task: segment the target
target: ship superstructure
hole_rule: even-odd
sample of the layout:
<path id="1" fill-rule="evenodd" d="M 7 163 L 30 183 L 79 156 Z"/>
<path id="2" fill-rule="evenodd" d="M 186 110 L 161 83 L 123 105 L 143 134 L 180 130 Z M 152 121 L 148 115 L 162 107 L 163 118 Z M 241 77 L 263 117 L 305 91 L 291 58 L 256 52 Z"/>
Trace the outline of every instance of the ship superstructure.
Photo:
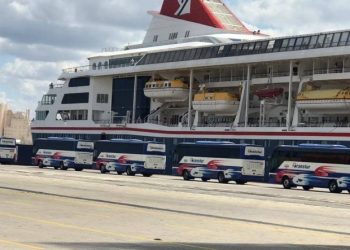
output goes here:
<path id="1" fill-rule="evenodd" d="M 250 31 L 227 7 L 221 0 L 191 0 L 185 1 L 165 0 L 160 12 L 151 12 L 153 19 L 142 44 L 128 46 L 125 50 L 104 52 L 91 56 L 87 66 L 64 69 L 59 79 L 63 84 L 52 84 L 36 110 L 36 118 L 31 125 L 34 138 L 52 136 L 69 136 L 83 139 L 118 138 L 149 138 L 165 142 L 170 151 L 180 141 L 202 139 L 223 139 L 258 144 L 271 148 L 279 144 L 294 144 L 300 142 L 321 142 L 350 144 L 350 45 L 349 30 L 271 38 L 257 31 Z"/>

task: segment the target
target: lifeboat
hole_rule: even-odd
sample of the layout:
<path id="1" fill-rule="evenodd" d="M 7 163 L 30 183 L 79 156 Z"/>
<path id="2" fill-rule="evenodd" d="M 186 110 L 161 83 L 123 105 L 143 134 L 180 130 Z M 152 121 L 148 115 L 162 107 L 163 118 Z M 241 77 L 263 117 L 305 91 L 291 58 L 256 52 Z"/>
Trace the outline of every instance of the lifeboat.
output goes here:
<path id="1" fill-rule="evenodd" d="M 211 113 L 215 112 L 222 113 L 228 113 L 233 114 L 237 113 L 239 105 L 239 97 L 236 95 L 232 94 L 228 92 L 203 92 L 195 95 L 194 100 L 192 104 L 194 110 L 202 112 Z"/>
<path id="2" fill-rule="evenodd" d="M 144 93 L 146 97 L 156 99 L 161 102 L 167 102 L 186 101 L 184 100 L 188 99 L 189 89 L 188 84 L 185 84 L 183 81 L 179 80 L 173 80 L 169 81 L 155 81 L 147 82 L 144 89 Z"/>
<path id="3" fill-rule="evenodd" d="M 273 98 L 277 97 L 283 94 L 283 88 L 271 88 L 273 89 L 265 88 L 267 89 L 263 89 L 255 91 L 254 95 L 255 95 L 262 99 Z"/>
<path id="4" fill-rule="evenodd" d="M 337 114 L 348 113 L 350 108 L 350 89 L 346 88 L 347 89 L 337 89 L 309 90 L 303 91 L 297 96 L 296 103 L 298 108 L 303 109 L 314 112 L 326 114 L 328 113 Z"/>

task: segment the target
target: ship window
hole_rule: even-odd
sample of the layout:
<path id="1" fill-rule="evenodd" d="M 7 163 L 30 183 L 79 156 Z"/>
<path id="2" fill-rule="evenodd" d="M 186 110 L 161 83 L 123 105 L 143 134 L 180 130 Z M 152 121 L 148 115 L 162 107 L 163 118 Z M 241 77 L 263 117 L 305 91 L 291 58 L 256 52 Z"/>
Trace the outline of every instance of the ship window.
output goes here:
<path id="1" fill-rule="evenodd" d="M 280 50 L 279 51 L 286 51 L 289 41 L 289 39 L 284 39 L 282 40 L 277 40 L 275 44 L 274 49 L 274 51 L 278 51 L 278 47 L 276 44 L 278 44 L 282 41 Z"/>
<path id="2" fill-rule="evenodd" d="M 168 56 L 168 62 L 173 62 L 174 60 L 174 56 L 175 58 L 176 51 L 171 51 Z"/>
<path id="3" fill-rule="evenodd" d="M 273 52 L 279 52 L 280 51 L 283 40 L 281 39 L 277 39 L 279 40 L 275 40 L 273 47 Z"/>
<path id="4" fill-rule="evenodd" d="M 319 36 L 317 41 L 316 48 L 322 48 L 325 40 L 325 35 L 324 34 Z"/>
<path id="5" fill-rule="evenodd" d="M 332 39 L 334 34 L 328 34 L 325 38 L 324 47 L 326 48 L 331 46 Z"/>
<path id="6" fill-rule="evenodd" d="M 212 47 L 208 47 L 210 48 L 207 48 L 204 54 L 204 58 L 210 58 L 212 50 Z"/>
<path id="7" fill-rule="evenodd" d="M 259 52 L 261 48 L 262 43 L 260 42 L 256 42 L 255 47 L 254 51 L 255 49 L 254 53 L 259 53 Z"/>
<path id="8" fill-rule="evenodd" d="M 157 42 L 158 40 L 158 35 L 154 35 L 153 40 L 153 42 Z"/>
<path id="9" fill-rule="evenodd" d="M 293 50 L 296 40 L 296 38 L 291 38 L 289 41 L 288 47 L 288 51 Z"/>
<path id="10" fill-rule="evenodd" d="M 108 103 L 108 94 L 97 94 L 97 103 Z"/>
<path id="11" fill-rule="evenodd" d="M 185 54 L 185 50 L 182 50 L 178 52 L 177 59 L 176 61 L 183 61 L 184 56 Z"/>
<path id="12" fill-rule="evenodd" d="M 171 60 L 171 53 L 173 52 L 166 52 L 164 56 L 164 62 L 170 62 Z"/>
<path id="13" fill-rule="evenodd" d="M 316 47 L 318 36 L 316 35 L 314 36 L 312 36 L 311 39 L 309 46 L 309 49 L 312 49 Z"/>
<path id="14" fill-rule="evenodd" d="M 174 54 L 173 60 L 174 62 L 178 61 L 180 51 L 175 51 Z"/>
<path id="15" fill-rule="evenodd" d="M 196 51 L 196 53 L 194 59 L 199 59 L 201 56 L 202 50 L 205 48 L 198 48 Z"/>
<path id="16" fill-rule="evenodd" d="M 62 110 L 58 111 L 56 116 L 56 120 L 64 120 L 62 121 L 69 120 L 87 120 L 88 116 L 88 110 Z"/>
<path id="17" fill-rule="evenodd" d="M 212 48 L 210 58 L 216 58 L 218 55 L 219 48 L 220 47 L 216 46 Z M 226 53 L 224 52 L 228 50 L 224 50 L 223 57 Z M 227 49 L 227 46 L 226 47 Z"/>
<path id="18" fill-rule="evenodd" d="M 275 41 L 276 40 L 270 40 L 269 42 L 268 40 L 267 51 L 267 52 L 271 52 L 274 47 Z"/>
<path id="19" fill-rule="evenodd" d="M 153 64 L 159 63 L 158 62 L 160 57 L 160 53 L 156 53 L 155 55 L 154 53 Z"/>
<path id="20" fill-rule="evenodd" d="M 142 64 L 149 64 L 149 61 L 150 55 L 146 55 L 143 60 Z"/>
<path id="21" fill-rule="evenodd" d="M 167 40 L 173 40 L 177 39 L 178 33 L 179 32 L 174 32 L 169 34 L 169 39 Z"/>
<path id="22" fill-rule="evenodd" d="M 249 49 L 250 53 L 254 50 L 255 46 L 255 43 L 253 42 L 249 44 Z"/>
<path id="23" fill-rule="evenodd" d="M 249 44 L 244 44 L 242 49 L 241 54 L 243 55 L 247 54 L 249 46 Z"/>
<path id="24" fill-rule="evenodd" d="M 217 48 L 219 49 L 218 50 L 217 55 L 218 57 L 222 56 L 223 52 L 224 52 L 225 46 L 221 46 Z"/>
<path id="25" fill-rule="evenodd" d="M 157 56 L 157 53 L 153 54 L 151 54 L 150 57 L 149 62 L 150 64 L 154 64 Z"/>
<path id="26" fill-rule="evenodd" d="M 300 38 L 297 38 L 295 45 L 295 50 L 300 50 L 303 40 L 303 37 L 298 37 Z"/>
<path id="27" fill-rule="evenodd" d="M 94 70 L 96 70 L 97 65 L 95 64 L 97 63 L 93 63 L 92 68 Z"/>
<path id="28" fill-rule="evenodd" d="M 188 38 L 190 34 L 190 31 L 188 29 L 185 33 L 185 38 Z"/>
<path id="29" fill-rule="evenodd" d="M 183 60 L 186 61 L 190 59 L 191 54 L 191 50 L 187 49 L 189 50 L 185 50 L 184 53 L 184 55 Z"/>
<path id="30" fill-rule="evenodd" d="M 304 37 L 302 42 L 301 49 L 307 49 L 309 45 L 311 38 L 312 37 Z"/>
<path id="31" fill-rule="evenodd" d="M 41 101 L 41 105 L 50 105 L 54 104 L 54 103 L 56 99 L 56 95 L 44 95 Z"/>
<path id="32" fill-rule="evenodd" d="M 50 111 L 36 111 L 36 116 L 35 120 L 40 121 L 42 121 L 46 119 L 49 112 Z"/>
<path id="33" fill-rule="evenodd" d="M 87 92 L 85 93 L 81 93 L 65 94 L 62 100 L 62 104 L 73 104 L 84 103 L 88 103 L 89 101 L 89 93 Z"/>
<path id="34" fill-rule="evenodd" d="M 240 55 L 241 54 L 241 50 L 243 46 L 242 44 L 238 44 L 237 46 L 236 55 Z"/>
<path id="35" fill-rule="evenodd" d="M 98 69 L 99 71 L 102 67 L 102 63 L 100 61 L 98 64 Z"/>
<path id="36" fill-rule="evenodd" d="M 104 63 L 104 68 L 107 69 L 108 69 L 108 62 L 106 60 Z"/>
<path id="37" fill-rule="evenodd" d="M 332 43 L 331 46 L 333 47 L 338 46 L 339 41 L 340 39 L 341 33 L 335 33 L 333 37 Z"/>
<path id="38" fill-rule="evenodd" d="M 76 87 L 89 86 L 90 84 L 90 78 L 88 77 L 81 77 L 77 78 L 74 78 L 70 79 L 68 86 L 69 87 Z"/>
<path id="39" fill-rule="evenodd" d="M 269 41 L 266 41 L 262 42 L 262 43 L 260 52 L 263 53 L 266 51 L 269 43 Z"/>
<path id="40" fill-rule="evenodd" d="M 191 49 L 190 56 L 190 60 L 193 60 L 195 56 L 196 52 L 196 49 Z"/>
<path id="41" fill-rule="evenodd" d="M 160 53 L 158 57 L 157 63 L 163 63 L 165 58 L 166 52 L 162 52 L 164 53 Z"/>
<path id="42" fill-rule="evenodd" d="M 229 56 L 233 56 L 236 55 L 237 49 L 237 45 L 235 44 L 233 45 L 232 45 L 230 49 L 228 54 Z"/>
<path id="43" fill-rule="evenodd" d="M 343 32 L 340 39 L 339 46 L 343 46 L 346 45 L 347 39 L 348 41 L 349 33 L 350 32 Z"/>
<path id="44" fill-rule="evenodd" d="M 208 49 L 206 46 L 206 48 L 202 48 L 200 56 L 199 60 L 200 59 L 204 59 Z"/>

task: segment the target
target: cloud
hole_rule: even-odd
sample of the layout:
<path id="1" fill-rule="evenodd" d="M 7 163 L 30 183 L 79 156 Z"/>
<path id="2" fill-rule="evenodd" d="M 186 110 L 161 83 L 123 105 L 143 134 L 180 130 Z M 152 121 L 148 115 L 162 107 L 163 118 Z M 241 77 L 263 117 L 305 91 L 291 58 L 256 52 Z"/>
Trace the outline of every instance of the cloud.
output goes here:
<path id="1" fill-rule="evenodd" d="M 136 43 L 142 40 L 151 18 L 145 11 L 150 10 L 160 10 L 162 0 L 73 0 L 57 0 L 53 1 L 41 0 L 0 0 L 0 99 L 7 100 L 14 109 L 24 109 L 29 107 L 33 110 L 50 83 L 55 81 L 63 68 L 87 64 L 86 57 L 97 52 L 106 47 L 113 47 L 120 48 L 129 43 Z M 277 36 L 306 33 L 319 32 L 328 30 L 343 29 L 350 27 L 350 20 L 348 16 L 348 0 L 339 0 L 335 1 L 321 0 L 226 0 L 225 2 L 235 13 L 239 17 L 253 29 L 261 29 L 264 33 Z"/>
<path id="2" fill-rule="evenodd" d="M 227 1 L 237 15 L 247 23 L 261 28 L 266 33 L 273 35 L 293 35 L 297 34 L 321 32 L 326 31 L 342 29 L 347 29 L 350 25 L 350 20 L 348 17 L 348 9 L 349 0 L 343 0 L 332 1 L 326 0 L 286 0 L 282 1 L 278 0 L 233 0 Z"/>
<path id="3" fill-rule="evenodd" d="M 5 103 L 9 102 L 8 101 L 6 93 L 4 91 L 0 91 L 0 104 Z"/>

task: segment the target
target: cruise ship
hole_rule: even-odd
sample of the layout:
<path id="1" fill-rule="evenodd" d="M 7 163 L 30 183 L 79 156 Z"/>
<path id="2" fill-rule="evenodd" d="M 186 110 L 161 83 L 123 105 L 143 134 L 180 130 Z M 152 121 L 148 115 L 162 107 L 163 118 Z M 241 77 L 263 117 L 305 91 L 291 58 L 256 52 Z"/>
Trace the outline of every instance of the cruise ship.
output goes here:
<path id="1" fill-rule="evenodd" d="M 268 151 L 280 144 L 325 143 L 350 145 L 350 30 L 346 30 L 282 37 L 270 37 L 257 30 L 249 30 L 226 5 L 223 0 L 164 0 L 160 12 L 150 11 L 152 19 L 142 44 L 128 45 L 122 50 L 107 50 L 89 57 L 86 65 L 64 69 L 55 84 L 50 84 L 48 91 L 39 102 L 32 128 L 33 139 L 51 136 L 64 136 L 92 140 L 115 138 L 128 138 L 166 142 L 169 157 L 174 149 L 174 145 L 184 141 L 209 140 L 225 140 L 240 143 L 251 143 L 265 146 Z M 170 170 L 171 160 L 167 163 Z"/>

